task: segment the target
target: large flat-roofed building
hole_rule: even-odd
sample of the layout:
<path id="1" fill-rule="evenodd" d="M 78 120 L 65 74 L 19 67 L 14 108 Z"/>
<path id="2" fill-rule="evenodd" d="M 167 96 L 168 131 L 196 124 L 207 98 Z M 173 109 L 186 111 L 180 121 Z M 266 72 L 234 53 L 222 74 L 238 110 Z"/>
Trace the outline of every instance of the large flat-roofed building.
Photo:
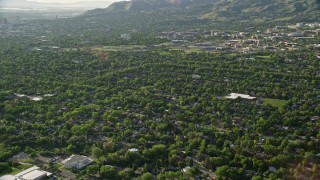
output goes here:
<path id="1" fill-rule="evenodd" d="M 52 177 L 52 173 L 46 171 L 40 170 L 41 169 L 37 166 L 34 166 L 30 168 L 15 175 L 16 177 L 21 179 L 22 180 L 42 180 L 47 179 L 51 177 Z"/>
<path id="2" fill-rule="evenodd" d="M 0 180 L 44 180 L 49 179 L 51 178 L 53 174 L 49 172 L 41 170 L 40 169 L 38 166 L 34 166 L 21 172 L 15 175 L 7 175 L 0 177 Z"/>
<path id="3" fill-rule="evenodd" d="M 249 95 L 236 93 L 232 93 L 230 94 L 224 98 L 231 99 L 235 99 L 240 98 L 253 100 L 254 99 L 258 99 L 255 97 L 253 97 Z"/>
<path id="4" fill-rule="evenodd" d="M 3 175 L 5 176 L 2 176 L 1 175 L 0 180 L 18 180 L 15 176 L 11 175 Z"/>
<path id="5" fill-rule="evenodd" d="M 70 169 L 74 168 L 77 169 L 81 169 L 85 167 L 93 162 L 94 161 L 86 156 L 78 155 L 73 155 L 71 156 L 67 159 L 61 162 L 63 163 L 65 168 L 69 168 Z"/>
<path id="6" fill-rule="evenodd" d="M 29 180 L 43 180 L 47 179 L 47 174 L 45 172 L 37 170 L 35 170 L 33 171 L 28 173 L 22 176 L 22 179 Z"/>

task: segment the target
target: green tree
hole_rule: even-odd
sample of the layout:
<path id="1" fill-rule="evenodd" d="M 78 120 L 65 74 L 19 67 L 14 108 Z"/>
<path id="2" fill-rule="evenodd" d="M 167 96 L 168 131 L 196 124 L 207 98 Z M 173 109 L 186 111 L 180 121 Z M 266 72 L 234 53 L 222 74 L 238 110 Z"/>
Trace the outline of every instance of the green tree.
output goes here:
<path id="1" fill-rule="evenodd" d="M 92 146 L 91 153 L 95 158 L 99 159 L 103 154 L 103 150 L 95 146 L 93 148 Z"/>
<path id="2" fill-rule="evenodd" d="M 0 165 L 0 174 L 4 174 L 12 171 L 12 169 L 7 162 L 1 162 Z"/>
<path id="3" fill-rule="evenodd" d="M 103 178 L 112 180 L 117 178 L 117 172 L 115 167 L 108 165 L 103 165 L 105 166 L 101 166 L 100 169 L 100 174 L 102 178 L 103 176 Z"/>
<path id="4" fill-rule="evenodd" d="M 140 179 L 143 180 L 154 180 L 155 179 L 153 175 L 151 173 L 147 172 L 142 174 Z"/>

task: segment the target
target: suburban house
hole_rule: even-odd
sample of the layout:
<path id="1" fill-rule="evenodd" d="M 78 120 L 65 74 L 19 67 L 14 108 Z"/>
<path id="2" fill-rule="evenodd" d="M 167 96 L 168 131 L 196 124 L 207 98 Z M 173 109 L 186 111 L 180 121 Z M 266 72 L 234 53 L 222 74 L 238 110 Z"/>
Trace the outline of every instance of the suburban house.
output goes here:
<path id="1" fill-rule="evenodd" d="M 65 168 L 72 169 L 72 168 L 79 169 L 83 169 L 81 168 L 85 167 L 93 162 L 94 161 L 86 156 L 78 155 L 72 155 L 67 159 L 61 162 L 63 163 Z"/>

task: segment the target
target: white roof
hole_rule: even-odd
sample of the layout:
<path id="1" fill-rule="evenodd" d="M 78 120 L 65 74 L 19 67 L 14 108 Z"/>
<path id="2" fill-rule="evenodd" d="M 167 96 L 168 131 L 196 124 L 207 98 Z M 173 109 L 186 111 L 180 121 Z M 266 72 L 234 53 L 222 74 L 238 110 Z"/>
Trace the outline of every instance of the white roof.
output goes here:
<path id="1" fill-rule="evenodd" d="M 17 177 L 19 177 L 29 173 L 35 170 L 38 170 L 40 168 L 38 166 L 34 166 L 21 172 L 15 175 Z"/>
<path id="2" fill-rule="evenodd" d="M 235 99 L 239 97 L 245 99 L 254 99 L 257 97 L 253 97 L 249 95 L 244 94 L 232 93 L 227 96 L 225 97 L 228 99 Z"/>
<path id="3" fill-rule="evenodd" d="M 23 179 L 29 180 L 38 179 L 40 177 L 47 176 L 46 173 L 38 170 L 34 170 L 34 171 L 28 173 L 22 176 Z"/>
<path id="4" fill-rule="evenodd" d="M 27 96 L 30 100 L 37 101 L 39 101 L 43 99 L 43 97 L 39 96 Z"/>
<path id="5" fill-rule="evenodd" d="M 186 172 L 190 169 L 192 168 L 188 166 L 182 169 L 184 170 L 181 171 Z"/>
<path id="6" fill-rule="evenodd" d="M 136 148 L 132 148 L 127 151 L 131 152 L 137 152 L 139 150 Z"/>
<path id="7" fill-rule="evenodd" d="M 25 94 L 13 93 L 17 96 L 20 97 L 26 97 L 26 95 Z"/>
<path id="8" fill-rule="evenodd" d="M 48 172 L 43 170 L 40 170 L 45 173 L 46 173 L 46 174 L 49 178 L 53 173 Z"/>
<path id="9" fill-rule="evenodd" d="M 78 163 L 84 161 L 91 161 L 89 162 L 94 161 L 86 156 L 80 155 L 71 155 L 70 157 L 62 161 L 63 164 L 72 163 L 76 163 L 74 162 Z"/>
<path id="10" fill-rule="evenodd" d="M 15 176 L 11 175 L 5 175 L 1 177 L 0 176 L 0 180 L 17 180 L 17 178 Z"/>
<path id="11" fill-rule="evenodd" d="M 193 79 L 197 79 L 201 78 L 201 76 L 196 74 L 193 74 L 192 77 Z"/>
<path id="12" fill-rule="evenodd" d="M 52 173 L 45 171 L 39 170 L 41 169 L 37 166 L 34 166 L 21 172 L 11 177 L 14 177 L 14 179 L 1 179 L 2 177 L 0 179 L 1 180 L 21 180 L 19 179 L 29 180 L 36 179 L 43 176 L 51 176 L 52 174 Z"/>

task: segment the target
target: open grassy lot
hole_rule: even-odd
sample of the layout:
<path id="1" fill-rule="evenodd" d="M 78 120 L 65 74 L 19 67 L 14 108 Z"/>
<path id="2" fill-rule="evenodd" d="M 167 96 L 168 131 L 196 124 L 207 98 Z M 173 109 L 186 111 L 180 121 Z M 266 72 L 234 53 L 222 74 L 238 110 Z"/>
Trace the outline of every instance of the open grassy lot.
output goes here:
<path id="1" fill-rule="evenodd" d="M 281 107 L 285 105 L 287 101 L 285 100 L 275 99 L 265 98 L 264 100 L 264 104 L 266 105 L 270 105 L 274 107 Z"/>
<path id="2" fill-rule="evenodd" d="M 113 51 L 119 51 L 134 50 L 141 50 L 146 48 L 146 46 L 136 45 L 121 45 L 119 46 L 105 46 L 93 48 L 95 50 Z"/>

